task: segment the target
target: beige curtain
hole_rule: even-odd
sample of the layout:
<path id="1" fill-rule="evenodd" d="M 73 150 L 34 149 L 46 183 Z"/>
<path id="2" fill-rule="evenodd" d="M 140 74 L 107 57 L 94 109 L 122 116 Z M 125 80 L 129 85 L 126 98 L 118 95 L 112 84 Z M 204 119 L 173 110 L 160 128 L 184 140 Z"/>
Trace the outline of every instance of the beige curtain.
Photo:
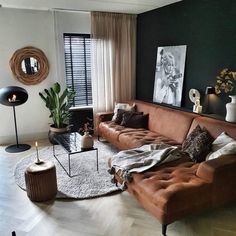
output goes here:
<path id="1" fill-rule="evenodd" d="M 112 111 L 115 102 L 123 102 L 135 97 L 135 77 L 136 43 L 136 15 L 112 13 L 92 12 L 91 15 L 92 50 L 91 52 L 92 58 L 92 81 L 93 101 L 94 113 L 101 111 Z"/>

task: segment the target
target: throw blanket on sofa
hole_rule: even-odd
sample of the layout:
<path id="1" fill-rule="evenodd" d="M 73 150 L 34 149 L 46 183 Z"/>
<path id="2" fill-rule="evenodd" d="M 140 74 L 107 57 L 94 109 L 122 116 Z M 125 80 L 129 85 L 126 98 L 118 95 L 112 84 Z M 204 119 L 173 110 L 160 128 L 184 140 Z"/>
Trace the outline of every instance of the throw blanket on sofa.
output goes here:
<path id="1" fill-rule="evenodd" d="M 122 186 L 124 190 L 126 187 L 126 182 L 130 182 L 132 179 L 131 174 L 135 172 L 138 173 L 143 172 L 155 166 L 172 161 L 176 160 L 180 158 L 182 153 L 176 146 L 172 146 L 165 144 L 151 144 L 149 145 L 145 145 L 139 148 L 121 151 L 115 155 L 111 159 L 111 169 L 107 171 L 112 175 L 119 174 L 123 181 Z"/>

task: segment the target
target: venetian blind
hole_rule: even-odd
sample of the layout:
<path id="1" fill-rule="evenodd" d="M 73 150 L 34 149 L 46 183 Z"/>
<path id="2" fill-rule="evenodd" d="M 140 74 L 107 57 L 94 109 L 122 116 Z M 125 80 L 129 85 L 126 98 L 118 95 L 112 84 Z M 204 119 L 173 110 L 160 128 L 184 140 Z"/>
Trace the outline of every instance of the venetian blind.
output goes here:
<path id="1" fill-rule="evenodd" d="M 76 97 L 73 100 L 73 106 L 87 106 L 92 105 L 92 96 L 91 73 L 91 53 L 90 46 L 91 42 L 90 39 L 90 35 L 86 34 L 64 34 L 64 42 L 65 60 L 66 82 L 67 85 L 77 91 Z"/>

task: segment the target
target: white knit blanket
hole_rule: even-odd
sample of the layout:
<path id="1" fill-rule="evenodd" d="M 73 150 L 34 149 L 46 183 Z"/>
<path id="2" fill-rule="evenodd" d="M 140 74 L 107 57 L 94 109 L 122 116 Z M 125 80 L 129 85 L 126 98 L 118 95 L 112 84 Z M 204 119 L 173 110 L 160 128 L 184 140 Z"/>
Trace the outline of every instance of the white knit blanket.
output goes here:
<path id="1" fill-rule="evenodd" d="M 123 187 L 125 188 L 126 182 L 130 182 L 132 180 L 131 175 L 133 173 L 138 173 L 143 172 L 155 166 L 172 161 L 176 160 L 181 158 L 181 151 L 176 146 L 172 146 L 165 144 L 151 144 L 149 145 L 145 145 L 139 148 L 121 151 L 115 155 L 111 159 L 111 168 L 109 171 L 110 174 L 115 174 L 119 172 L 119 176 L 123 179 Z"/>

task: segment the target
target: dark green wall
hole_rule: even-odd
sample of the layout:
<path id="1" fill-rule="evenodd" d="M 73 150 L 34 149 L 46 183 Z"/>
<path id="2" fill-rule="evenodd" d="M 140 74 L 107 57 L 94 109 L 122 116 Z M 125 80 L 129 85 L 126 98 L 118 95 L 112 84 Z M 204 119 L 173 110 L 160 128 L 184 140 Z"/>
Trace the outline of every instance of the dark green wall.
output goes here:
<path id="1" fill-rule="evenodd" d="M 188 95 L 189 89 L 194 88 L 199 90 L 202 96 L 201 103 L 203 103 L 203 98 L 206 86 L 215 86 L 215 77 L 220 70 L 226 67 L 236 71 L 236 0 L 186 0 L 171 5 L 138 15 L 137 28 L 137 77 L 136 98 L 142 100 L 152 102 L 155 73 L 157 46 L 164 46 L 187 45 L 187 49 L 184 82 L 182 100 L 182 108 L 191 109 L 193 104 L 189 100 Z M 225 104 L 230 101 L 227 94 L 222 94 L 219 96 L 214 96 L 211 102 L 211 111 L 216 114 L 225 115 Z"/>

